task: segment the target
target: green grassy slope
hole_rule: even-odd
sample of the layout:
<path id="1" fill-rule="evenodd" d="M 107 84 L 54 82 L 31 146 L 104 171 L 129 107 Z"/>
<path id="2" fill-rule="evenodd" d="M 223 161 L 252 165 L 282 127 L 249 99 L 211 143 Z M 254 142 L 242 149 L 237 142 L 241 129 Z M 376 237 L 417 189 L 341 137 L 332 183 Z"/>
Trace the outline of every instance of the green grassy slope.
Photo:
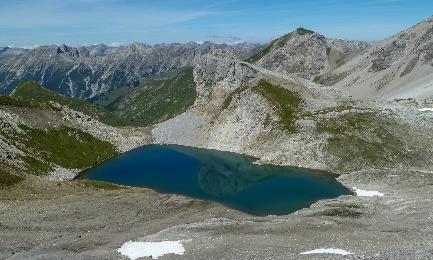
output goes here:
<path id="1" fill-rule="evenodd" d="M 348 167 L 367 166 L 379 168 L 382 167 L 391 167 L 403 163 L 409 163 L 414 155 L 409 153 L 405 147 L 405 144 L 397 137 L 390 132 L 390 128 L 393 126 L 393 122 L 384 120 L 377 112 L 369 111 L 363 112 L 351 112 L 343 113 L 337 117 L 322 118 L 317 122 L 316 129 L 319 133 L 325 133 L 329 134 L 327 149 L 330 153 L 340 159 L 338 164 L 334 166 L 338 169 L 349 170 Z"/>
<path id="2" fill-rule="evenodd" d="M 58 103 L 63 106 L 67 106 L 75 110 L 80 111 L 93 117 L 97 119 L 106 124 L 114 126 L 120 126 L 125 124 L 125 122 L 112 113 L 104 109 L 104 108 L 93 105 L 85 101 L 80 100 L 63 96 L 47 89 L 31 81 L 23 81 L 15 90 L 11 95 L 11 96 L 15 98 L 19 98 L 22 100 L 31 100 L 25 102 L 30 102 L 35 101 L 41 103 L 48 103 L 49 101 L 53 101 Z"/>
<path id="3" fill-rule="evenodd" d="M 68 169 L 82 169 L 90 167 L 118 153 L 115 147 L 111 144 L 105 141 L 100 140 L 87 133 L 77 129 L 66 127 L 47 129 L 44 130 L 21 125 L 21 132 L 0 132 L 0 134 L 3 138 L 7 142 L 13 145 L 23 153 L 20 157 L 21 161 L 25 164 L 26 173 L 37 175 L 44 175 L 53 170 L 55 165 Z"/>
<path id="4" fill-rule="evenodd" d="M 195 83 L 193 77 L 193 69 L 185 69 L 172 78 L 164 80 L 149 80 L 144 82 L 137 87 L 129 90 L 121 89 L 108 93 L 98 99 L 94 102 L 104 104 L 107 109 L 111 111 L 124 120 L 130 125 L 143 126 L 155 124 L 172 118 L 186 111 L 190 106 L 194 104 L 197 95 Z"/>
<path id="5" fill-rule="evenodd" d="M 296 127 L 296 123 L 302 102 L 302 98 L 296 93 L 286 89 L 279 86 L 274 85 L 264 80 L 260 80 L 258 84 L 252 89 L 265 98 L 266 98 L 271 105 L 274 106 L 277 112 L 280 119 L 280 123 L 284 128 L 284 129 L 290 133 L 294 133 L 297 131 Z"/>
<path id="6" fill-rule="evenodd" d="M 18 96 L 9 96 L 1 94 L 0 95 L 0 105 L 16 107 L 34 108 L 39 109 L 56 109 L 48 103 L 46 102 L 40 102 L 32 100 L 25 99 Z"/>
<path id="7" fill-rule="evenodd" d="M 120 88 L 114 89 L 90 101 L 94 104 L 101 106 L 106 108 L 106 109 L 110 110 L 110 104 L 115 105 L 117 101 L 126 96 L 134 89 L 126 85 L 126 87 L 122 87 Z"/>

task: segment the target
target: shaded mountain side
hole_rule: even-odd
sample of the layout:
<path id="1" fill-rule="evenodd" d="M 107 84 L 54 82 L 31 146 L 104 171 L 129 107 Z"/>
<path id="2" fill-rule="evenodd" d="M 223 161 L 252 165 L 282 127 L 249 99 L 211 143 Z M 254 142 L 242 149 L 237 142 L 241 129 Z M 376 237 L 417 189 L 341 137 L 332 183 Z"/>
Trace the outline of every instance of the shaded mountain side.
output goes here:
<path id="1" fill-rule="evenodd" d="M 320 76 L 320 82 L 329 85 L 335 84 L 336 87 L 350 92 L 353 96 L 365 99 L 392 99 L 415 98 L 421 99 L 433 97 L 433 18 L 430 18 L 418 24 L 370 47 L 361 54 L 355 57 L 348 62 L 331 73 Z"/>
<path id="2" fill-rule="evenodd" d="M 246 61 L 276 72 L 287 74 L 293 74 L 307 79 L 311 79 L 320 74 L 331 71 L 345 63 L 348 58 L 352 55 L 367 47 L 368 43 L 356 41 L 348 41 L 337 39 L 328 39 L 321 35 L 308 29 L 298 28 L 298 29 L 283 36 L 273 41 L 261 51 L 247 59 Z"/>
<path id="3" fill-rule="evenodd" d="M 143 126 L 155 124 L 172 118 L 186 111 L 189 107 L 193 105 L 196 99 L 196 88 L 193 76 L 193 69 L 189 68 L 181 71 L 173 77 L 163 80 L 147 80 L 143 82 L 138 86 L 134 88 L 130 88 L 126 87 L 114 90 L 103 95 L 94 100 L 94 103 L 104 105 L 104 107 L 112 112 L 124 120 L 130 125 L 134 125 Z"/>
<path id="4" fill-rule="evenodd" d="M 191 43 L 181 44 L 161 44 L 152 46 L 139 43 L 115 48 L 103 45 L 85 46 L 76 48 L 64 45 L 58 45 L 42 46 L 34 49 L 17 51 L 13 54 L 9 48 L 0 54 L 0 93 L 10 93 L 22 80 L 31 80 L 51 90 L 66 96 L 85 99 L 97 96 L 116 88 L 127 86 L 138 86 L 143 79 L 158 79 L 174 73 L 181 69 L 193 66 L 199 57 L 213 49 L 222 49 L 229 50 L 239 57 L 246 57 L 261 49 L 261 45 L 245 43 L 235 45 L 217 44 L 207 42 L 202 44 Z"/>
<path id="5" fill-rule="evenodd" d="M 47 89 L 31 81 L 24 81 L 20 84 L 19 84 L 11 95 L 15 97 L 19 97 L 25 99 L 31 100 L 42 103 L 55 102 L 63 106 L 67 106 L 72 109 L 78 111 L 82 112 L 97 119 L 102 122 L 108 125 L 117 126 L 121 126 L 127 124 L 127 121 L 123 120 L 115 115 L 109 111 L 101 107 L 93 105 L 85 101 L 63 96 Z"/>

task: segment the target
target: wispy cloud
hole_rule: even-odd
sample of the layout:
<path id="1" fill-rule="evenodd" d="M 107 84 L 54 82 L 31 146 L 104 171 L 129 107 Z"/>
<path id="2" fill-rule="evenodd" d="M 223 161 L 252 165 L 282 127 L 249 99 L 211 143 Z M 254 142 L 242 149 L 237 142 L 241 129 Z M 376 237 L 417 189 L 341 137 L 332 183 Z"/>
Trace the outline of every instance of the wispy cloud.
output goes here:
<path id="1" fill-rule="evenodd" d="M 0 27 L 12 29 L 29 29 L 34 28 L 38 29 L 44 27 L 52 28 L 61 27 L 73 27 L 87 26 L 90 28 L 94 27 L 122 25 L 124 27 L 130 26 L 135 27 L 141 27 L 160 26 L 187 21 L 206 16 L 211 12 L 204 10 L 183 10 L 161 9 L 157 7 L 134 8 L 134 6 L 127 6 L 115 4 L 111 5 L 107 4 L 107 1 L 97 0 L 60 1 L 46 0 L 37 1 L 33 0 L 28 0 L 25 5 L 20 1 L 0 9 Z M 74 6 L 72 3 L 80 2 L 80 4 Z"/>
<path id="2" fill-rule="evenodd" d="M 208 40 L 220 43 L 227 43 L 229 44 L 243 42 L 242 38 L 239 37 L 239 36 L 227 34 L 208 34 L 205 36 L 206 40 Z"/>

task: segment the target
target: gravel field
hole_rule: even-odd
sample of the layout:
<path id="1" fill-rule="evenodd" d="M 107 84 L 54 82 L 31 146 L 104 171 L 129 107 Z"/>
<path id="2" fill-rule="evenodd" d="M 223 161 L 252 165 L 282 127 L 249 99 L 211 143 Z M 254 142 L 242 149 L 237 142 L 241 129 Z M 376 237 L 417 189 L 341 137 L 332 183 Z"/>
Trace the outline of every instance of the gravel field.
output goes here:
<path id="1" fill-rule="evenodd" d="M 159 259 L 392 259 L 433 259 L 433 176 L 432 172 L 408 171 L 390 171 L 356 172 L 340 176 L 339 180 L 349 187 L 378 191 L 384 193 L 384 197 L 343 196 L 337 199 L 321 201 L 307 209 L 285 216 L 254 217 L 220 205 L 175 195 L 162 194 L 146 189 L 126 188 L 110 190 L 100 190 L 79 182 L 48 182 L 44 179 L 33 177 L 15 187 L 0 191 L 0 258 L 23 259 L 127 259 L 117 251 L 125 242 L 132 241 L 159 242 L 164 241 L 180 241 L 185 249 L 184 255 L 167 254 Z M 330 254 L 301 255 L 300 253 L 320 248 L 330 248 L 341 249 L 354 254 L 345 256 Z"/>

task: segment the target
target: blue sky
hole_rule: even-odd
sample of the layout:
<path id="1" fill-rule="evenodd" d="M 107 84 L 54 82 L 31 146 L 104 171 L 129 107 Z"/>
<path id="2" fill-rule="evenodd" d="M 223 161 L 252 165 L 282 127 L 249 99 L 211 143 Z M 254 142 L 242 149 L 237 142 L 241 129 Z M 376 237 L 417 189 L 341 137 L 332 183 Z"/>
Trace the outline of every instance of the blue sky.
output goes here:
<path id="1" fill-rule="evenodd" d="M 287 0 L 283 1 L 271 0 L 262 1 L 254 0 L 221 0 L 217 1 L 197 0 L 24 0 L 8 0 L 2 2 L 0 6 L 0 46 L 12 45 L 21 47 L 39 45 L 64 43 L 72 45 L 82 45 L 100 43 L 113 44 L 120 43 L 143 42 L 151 44 L 161 42 L 179 42 L 196 41 L 233 42 L 240 41 L 265 42 L 299 27 L 309 28 L 330 37 L 373 41 L 387 37 L 425 19 L 433 14 L 433 0 Z"/>

